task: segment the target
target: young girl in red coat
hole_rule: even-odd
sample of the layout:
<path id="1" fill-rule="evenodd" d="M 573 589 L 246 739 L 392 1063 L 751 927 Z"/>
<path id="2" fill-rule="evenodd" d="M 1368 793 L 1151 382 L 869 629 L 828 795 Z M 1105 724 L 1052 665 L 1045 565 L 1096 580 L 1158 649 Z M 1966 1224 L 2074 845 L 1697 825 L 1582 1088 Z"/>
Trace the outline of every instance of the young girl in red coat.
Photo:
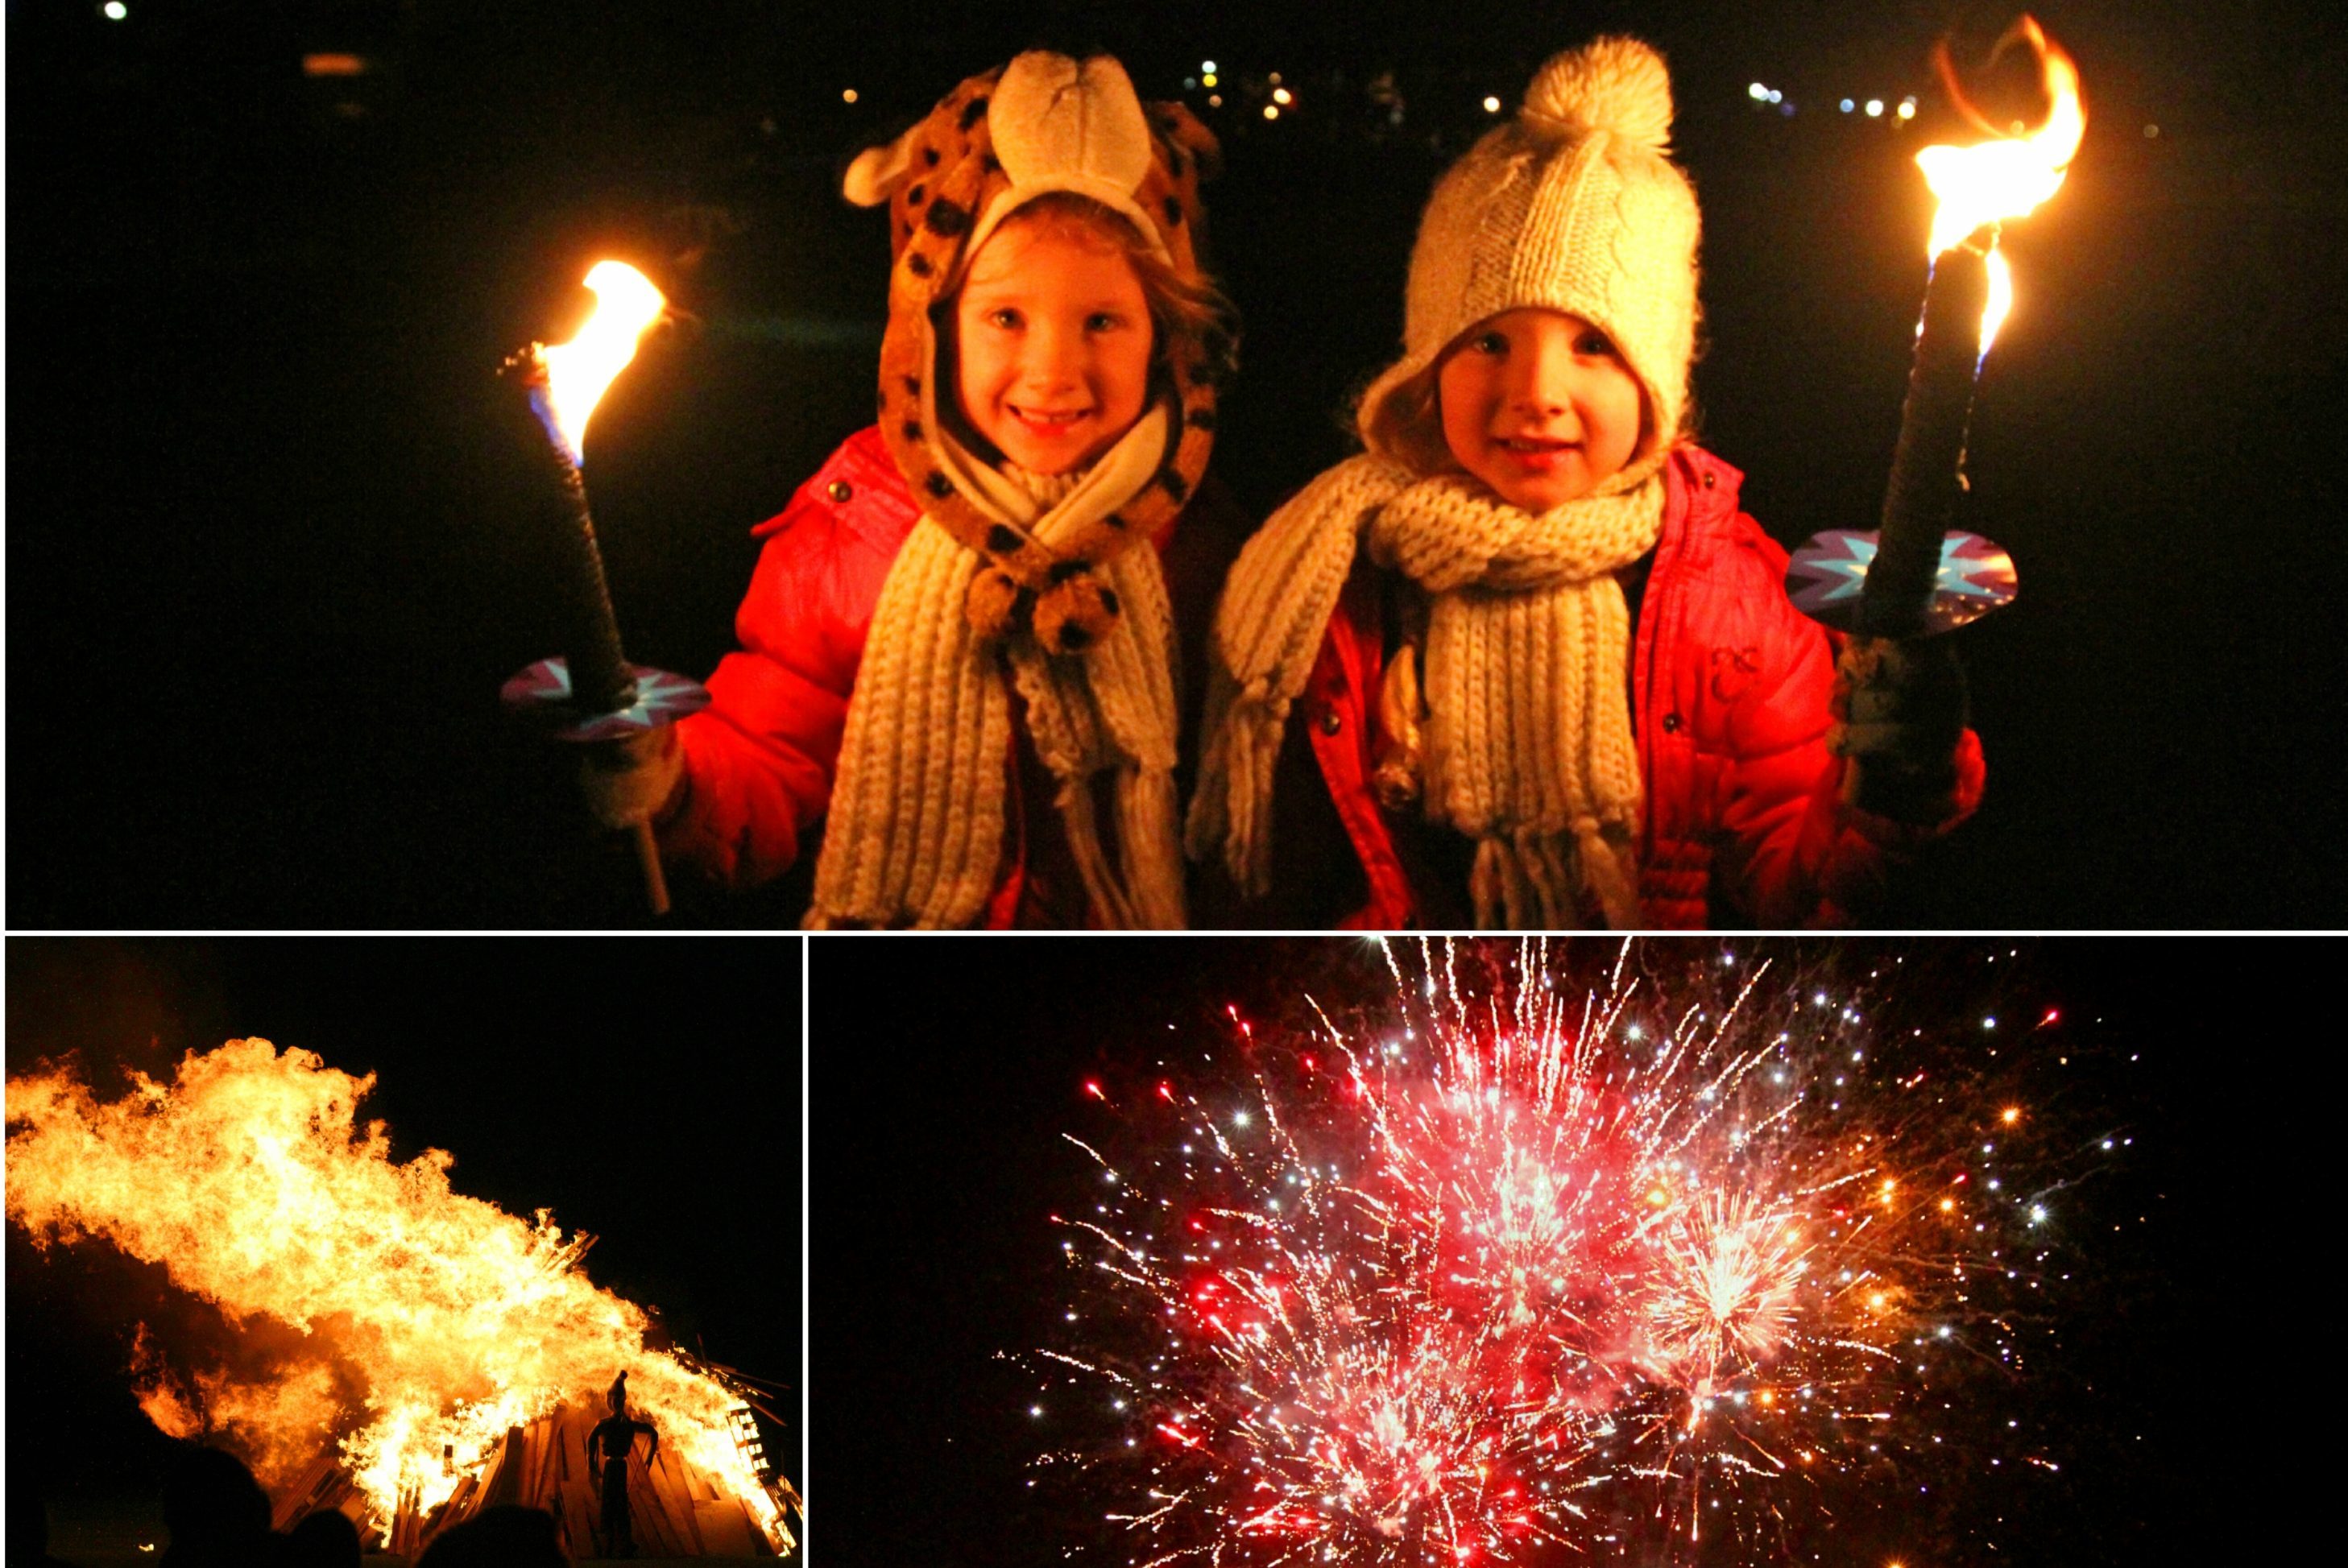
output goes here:
<path id="1" fill-rule="evenodd" d="M 742 646 L 711 677 L 712 705 L 614 772 L 590 771 L 590 803 L 610 823 L 651 815 L 664 856 L 738 886 L 767 880 L 789 866 L 817 819 L 825 819 L 809 925 L 1179 927 L 1186 921 L 1175 788 L 1182 627 L 1197 648 L 1213 591 L 1246 526 L 1226 502 L 1198 496 L 1215 428 L 1215 385 L 1231 366 L 1231 319 L 1193 251 L 1200 159 L 1214 157 L 1213 138 L 1177 105 L 1141 106 L 1117 62 L 1033 53 L 961 86 L 900 140 L 860 156 L 845 182 L 851 201 L 889 205 L 895 259 L 880 367 L 879 426 L 850 440 L 761 533 L 767 541 L 736 625 Z"/>
<path id="2" fill-rule="evenodd" d="M 1220 864 L 1251 904 L 1238 918 L 1264 926 L 1643 927 L 1838 924 L 1871 897 L 1890 859 L 1970 811 L 1982 775 L 1952 664 L 1911 649 L 1875 643 L 1846 652 L 1840 724 L 1828 637 L 1787 600 L 1784 554 L 1735 504 L 1740 475 L 1686 439 L 1687 377 L 1696 320 L 1697 203 L 1666 153 L 1672 104 L 1663 61 L 1640 42 L 1610 37 L 1548 62 L 1515 119 L 1488 134 L 1437 185 L 1410 260 L 1404 359 L 1375 381 L 1358 410 L 1366 453 L 1324 474 L 1273 515 L 1241 553 L 1216 615 L 1207 743 L 1188 828 L 1191 854 Z"/>

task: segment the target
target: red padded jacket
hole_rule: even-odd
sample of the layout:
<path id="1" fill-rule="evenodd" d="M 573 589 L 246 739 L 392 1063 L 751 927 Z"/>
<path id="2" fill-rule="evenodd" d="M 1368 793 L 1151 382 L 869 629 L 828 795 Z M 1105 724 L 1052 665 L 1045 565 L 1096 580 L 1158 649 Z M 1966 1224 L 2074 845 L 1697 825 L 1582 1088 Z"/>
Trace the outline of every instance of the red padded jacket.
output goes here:
<path id="1" fill-rule="evenodd" d="M 788 871 L 829 804 L 850 701 L 881 589 L 898 552 L 922 516 L 875 426 L 850 437 L 800 489 L 785 510 L 753 531 L 765 543 L 735 624 L 741 651 L 726 655 L 708 681 L 712 705 L 678 725 L 685 780 L 655 825 L 664 858 L 735 889 L 757 886 Z M 1051 803 L 1052 780 L 1014 721 L 1010 825 L 1000 879 L 985 912 L 989 927 L 1084 923 L 1085 899 Z M 1178 639 L 1188 666 L 1200 661 L 1213 597 L 1251 523 L 1211 477 L 1156 543 L 1163 560 Z M 1195 754 L 1195 707 L 1204 669 L 1185 668 L 1184 759 Z"/>
<path id="2" fill-rule="evenodd" d="M 1637 617 L 1633 649 L 1632 719 L 1647 798 L 1638 852 L 1643 923 L 1653 929 L 1842 926 L 1877 899 L 1885 873 L 1899 858 L 1971 815 L 1985 774 L 1977 737 L 1966 731 L 1958 752 L 1957 808 L 1946 821 L 1920 828 L 1860 812 L 1840 801 L 1844 763 L 1827 750 L 1835 654 L 1828 633 L 1792 607 L 1782 587 L 1788 557 L 1736 504 L 1742 474 L 1706 452 L 1684 445 L 1668 463 L 1666 515 Z M 1275 787 L 1272 908 L 1239 910 L 1238 923 L 1386 928 L 1448 923 L 1459 902 L 1422 853 L 1426 832 L 1388 817 L 1373 794 L 1376 701 L 1387 644 L 1385 573 L 1363 562 L 1349 579 L 1295 712 Z M 1354 860 L 1357 875 L 1331 876 L 1331 855 Z"/>

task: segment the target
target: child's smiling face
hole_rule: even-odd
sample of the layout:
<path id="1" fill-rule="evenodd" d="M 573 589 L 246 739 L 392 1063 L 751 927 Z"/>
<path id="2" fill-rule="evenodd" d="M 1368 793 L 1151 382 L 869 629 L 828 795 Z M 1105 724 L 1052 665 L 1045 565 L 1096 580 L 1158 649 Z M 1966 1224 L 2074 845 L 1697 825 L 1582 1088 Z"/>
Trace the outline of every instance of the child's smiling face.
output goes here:
<path id="1" fill-rule="evenodd" d="M 1607 336 L 1583 318 L 1547 309 L 1519 307 L 1488 318 L 1464 334 L 1441 364 L 1437 383 L 1446 445 L 1462 466 L 1512 505 L 1535 514 L 1587 496 L 1622 468 L 1637 447 L 1643 427 L 1644 399 L 1640 384 Z"/>
<path id="2" fill-rule="evenodd" d="M 1135 268 L 1106 238 L 1094 244 L 1063 228 L 1031 230 L 1013 220 L 989 237 L 973 259 L 955 306 L 957 392 L 962 412 L 973 428 L 1017 466 L 1040 474 L 1067 474 L 1097 458 L 1138 420 L 1147 401 L 1154 333 L 1147 298 Z"/>

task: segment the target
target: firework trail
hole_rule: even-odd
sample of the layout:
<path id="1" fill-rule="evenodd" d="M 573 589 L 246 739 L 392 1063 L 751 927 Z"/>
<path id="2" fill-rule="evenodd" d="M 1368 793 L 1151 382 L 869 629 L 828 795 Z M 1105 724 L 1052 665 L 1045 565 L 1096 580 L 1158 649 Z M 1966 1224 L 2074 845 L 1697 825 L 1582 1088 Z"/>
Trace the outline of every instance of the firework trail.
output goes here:
<path id="1" fill-rule="evenodd" d="M 1118 1137 L 1072 1143 L 1098 1167 L 1093 1214 L 1063 1214 L 1076 1337 L 1036 1362 L 1056 1382 L 1105 1389 L 1116 1428 L 1098 1443 L 1045 1456 L 1123 1500 L 1105 1514 L 1128 1562 L 1467 1563 L 1647 1549 L 1689 1558 L 1725 1533 L 1740 1552 L 1787 1537 L 1827 1485 L 1935 1443 L 1953 1362 L 2012 1372 L 2021 1245 L 2046 1210 L 2020 1192 L 1996 1146 L 2024 1112 L 1991 1092 L 1946 1040 L 1879 1040 L 1868 1009 L 1776 965 L 1705 946 L 1701 973 L 1658 982 L 1651 953 L 1625 944 L 1587 981 L 1568 980 L 1565 950 L 1534 943 L 1385 948 L 1393 1000 L 1262 1037 L 1233 1009 L 1234 1048 L 1191 1084 L 1168 1077 L 1117 1093 Z"/>

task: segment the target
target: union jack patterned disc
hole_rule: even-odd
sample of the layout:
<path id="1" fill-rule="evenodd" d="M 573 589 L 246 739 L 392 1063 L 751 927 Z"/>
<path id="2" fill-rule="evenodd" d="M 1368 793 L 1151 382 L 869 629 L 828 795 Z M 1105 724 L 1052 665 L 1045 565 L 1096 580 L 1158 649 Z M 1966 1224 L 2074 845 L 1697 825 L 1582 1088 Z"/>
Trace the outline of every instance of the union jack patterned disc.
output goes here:
<path id="1" fill-rule="evenodd" d="M 1838 630 L 1849 630 L 1855 620 L 1866 576 L 1878 548 L 1876 531 L 1830 530 L 1813 535 L 1791 558 L 1786 579 L 1787 591 L 1795 606 L 1815 620 Z M 1924 623 L 1925 635 L 1936 634 L 1968 623 L 2012 601 L 2019 591 L 2016 572 L 2009 553 L 1996 544 L 1971 532 L 1952 529 L 1943 538 L 1941 559 Z"/>
<path id="2" fill-rule="evenodd" d="M 620 740 L 656 730 L 707 706 L 711 696 L 702 685 L 683 676 L 641 665 L 631 665 L 639 687 L 635 704 L 615 712 L 582 716 L 573 706 L 570 673 L 565 660 L 558 657 L 534 662 L 509 680 L 500 690 L 501 702 L 510 710 L 551 721 L 554 739 L 575 742 Z"/>

